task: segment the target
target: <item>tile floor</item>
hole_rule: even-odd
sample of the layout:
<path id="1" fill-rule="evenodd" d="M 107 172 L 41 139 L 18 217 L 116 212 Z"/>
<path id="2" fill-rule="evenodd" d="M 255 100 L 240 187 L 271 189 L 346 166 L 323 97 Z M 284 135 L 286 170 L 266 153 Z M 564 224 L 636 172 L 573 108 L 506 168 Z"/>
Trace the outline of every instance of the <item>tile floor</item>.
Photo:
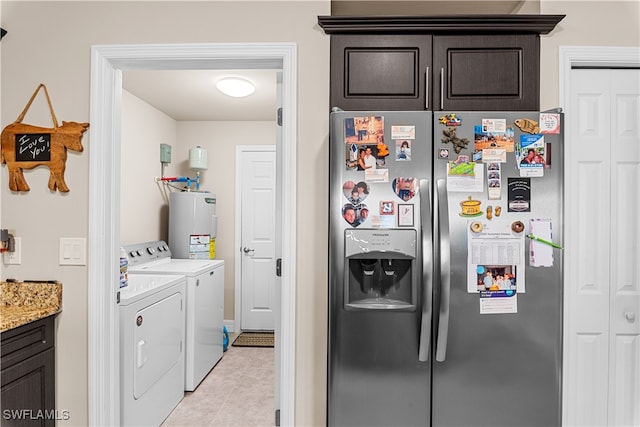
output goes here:
<path id="1" fill-rule="evenodd" d="M 230 346 L 222 358 L 194 392 L 185 392 L 185 397 L 164 422 L 162 427 L 187 426 L 239 426 L 246 427 L 275 426 L 274 391 L 274 348 L 236 347 Z"/>

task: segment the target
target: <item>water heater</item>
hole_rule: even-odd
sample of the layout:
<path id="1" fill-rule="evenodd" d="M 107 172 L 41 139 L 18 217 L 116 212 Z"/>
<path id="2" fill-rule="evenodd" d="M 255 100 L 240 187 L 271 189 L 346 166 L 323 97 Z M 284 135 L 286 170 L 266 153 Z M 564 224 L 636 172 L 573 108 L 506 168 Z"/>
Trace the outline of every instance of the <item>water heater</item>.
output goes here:
<path id="1" fill-rule="evenodd" d="M 192 191 L 190 192 L 170 192 L 169 219 L 169 233 L 168 242 L 173 258 L 182 259 L 215 259 L 215 238 L 217 234 L 216 195 L 209 192 L 201 191 Z"/>

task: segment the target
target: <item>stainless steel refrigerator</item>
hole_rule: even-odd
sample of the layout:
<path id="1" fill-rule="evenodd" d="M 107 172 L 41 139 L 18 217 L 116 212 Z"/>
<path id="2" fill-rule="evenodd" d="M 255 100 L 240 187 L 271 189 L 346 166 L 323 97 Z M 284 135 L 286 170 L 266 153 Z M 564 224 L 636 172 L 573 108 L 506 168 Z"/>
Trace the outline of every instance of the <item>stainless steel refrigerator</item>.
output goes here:
<path id="1" fill-rule="evenodd" d="M 562 114 L 557 112 L 463 112 L 335 111 L 331 113 L 330 147 L 328 369 L 327 396 L 327 424 L 333 426 L 549 426 L 561 425 L 562 277 L 562 215 L 563 185 Z"/>

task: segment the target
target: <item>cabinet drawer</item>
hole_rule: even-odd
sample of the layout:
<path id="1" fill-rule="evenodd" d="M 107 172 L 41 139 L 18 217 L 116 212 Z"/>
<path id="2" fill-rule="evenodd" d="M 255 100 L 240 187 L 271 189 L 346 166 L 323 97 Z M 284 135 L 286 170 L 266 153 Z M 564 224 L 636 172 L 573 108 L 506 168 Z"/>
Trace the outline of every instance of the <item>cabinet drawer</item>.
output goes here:
<path id="1" fill-rule="evenodd" d="M 54 324 L 55 314 L 46 318 L 38 320 L 2 333 L 0 347 L 2 368 L 4 369 L 16 363 L 54 346 Z"/>

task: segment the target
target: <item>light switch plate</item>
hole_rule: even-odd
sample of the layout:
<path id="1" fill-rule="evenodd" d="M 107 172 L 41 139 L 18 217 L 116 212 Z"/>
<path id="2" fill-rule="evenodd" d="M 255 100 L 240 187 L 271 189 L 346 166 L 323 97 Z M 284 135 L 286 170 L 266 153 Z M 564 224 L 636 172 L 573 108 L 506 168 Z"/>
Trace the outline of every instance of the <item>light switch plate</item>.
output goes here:
<path id="1" fill-rule="evenodd" d="M 3 261 L 5 265 L 17 265 L 21 264 L 21 237 L 14 237 L 14 252 L 7 252 L 3 253 Z"/>
<path id="2" fill-rule="evenodd" d="M 86 265 L 86 238 L 60 238 L 59 245 L 59 265 Z"/>

